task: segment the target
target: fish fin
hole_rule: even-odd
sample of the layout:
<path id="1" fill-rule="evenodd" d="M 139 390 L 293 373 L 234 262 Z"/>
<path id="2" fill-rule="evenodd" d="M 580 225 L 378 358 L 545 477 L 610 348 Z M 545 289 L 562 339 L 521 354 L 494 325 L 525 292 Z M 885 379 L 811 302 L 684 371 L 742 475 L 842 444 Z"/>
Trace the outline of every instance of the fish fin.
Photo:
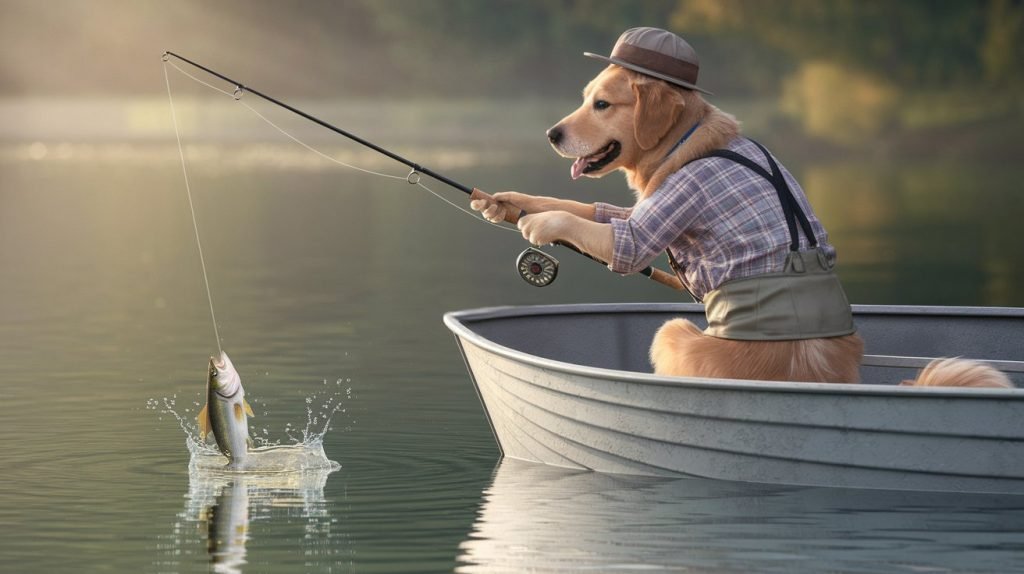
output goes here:
<path id="1" fill-rule="evenodd" d="M 246 442 L 249 449 L 253 449 L 254 447 L 254 443 L 252 438 L 250 437 L 246 437 Z"/>
<path id="2" fill-rule="evenodd" d="M 255 418 L 255 416 L 252 408 L 249 404 L 244 398 L 243 400 L 243 404 L 245 412 L 249 417 Z"/>
<path id="3" fill-rule="evenodd" d="M 198 423 L 200 439 L 205 441 L 206 437 L 209 433 L 211 427 L 208 409 L 208 404 L 205 404 L 197 416 L 197 423 Z"/>
<path id="4" fill-rule="evenodd" d="M 240 422 L 244 421 L 244 413 L 243 409 L 241 405 L 236 402 L 233 406 L 233 411 L 236 421 Z"/>

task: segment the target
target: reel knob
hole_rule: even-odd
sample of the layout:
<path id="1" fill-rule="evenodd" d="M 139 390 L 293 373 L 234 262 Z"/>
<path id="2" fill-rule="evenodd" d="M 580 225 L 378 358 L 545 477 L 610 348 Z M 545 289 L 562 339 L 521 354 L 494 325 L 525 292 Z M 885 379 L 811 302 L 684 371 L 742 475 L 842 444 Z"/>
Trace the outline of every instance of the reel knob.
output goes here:
<path id="1" fill-rule="evenodd" d="M 557 277 L 559 263 L 555 258 L 533 247 L 528 247 L 517 257 L 516 266 L 519 275 L 528 283 L 537 287 L 543 287 L 552 283 Z"/>

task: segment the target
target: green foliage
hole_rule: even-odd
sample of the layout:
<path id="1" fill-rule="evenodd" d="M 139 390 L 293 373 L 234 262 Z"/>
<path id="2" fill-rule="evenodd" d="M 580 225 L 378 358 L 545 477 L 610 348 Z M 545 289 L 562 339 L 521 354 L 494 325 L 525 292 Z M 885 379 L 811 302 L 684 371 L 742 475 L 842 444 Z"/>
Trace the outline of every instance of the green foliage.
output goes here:
<path id="1" fill-rule="evenodd" d="M 564 93 L 565 89 L 577 91 L 583 79 L 592 75 L 596 68 L 581 57 L 581 51 L 606 51 L 625 27 L 649 24 L 662 25 L 676 5 L 670 0 L 642 2 L 623 0 L 600 1 L 596 0 L 495 0 L 488 2 L 469 0 L 363 0 L 363 9 L 374 16 L 375 27 L 389 40 L 380 43 L 404 76 L 414 80 L 419 89 L 448 93 L 454 88 L 469 96 L 483 93 L 542 94 Z"/>
<path id="2" fill-rule="evenodd" d="M 992 0 L 988 14 L 988 31 L 980 50 L 985 69 L 985 75 L 988 82 L 996 87 L 1021 89 L 1024 79 L 1020 73 L 1020 67 L 1024 57 L 1024 7 L 1019 0 Z"/>
<path id="3" fill-rule="evenodd" d="M 880 90 L 958 89 L 982 83 L 990 87 L 1020 88 L 1019 63 L 1024 55 L 1024 7 L 1019 0 L 829 0 L 663 0 L 643 2 L 624 0 L 495 0 L 488 2 L 469 0 L 362 0 L 361 8 L 386 47 L 387 60 L 401 76 L 426 91 L 445 93 L 454 89 L 471 94 L 564 95 L 574 93 L 596 68 L 579 56 L 584 50 L 608 53 L 617 35 L 630 26 L 646 25 L 666 27 L 688 38 L 702 56 L 702 82 L 716 91 L 732 95 L 781 93 L 789 76 L 803 74 L 811 61 L 847 71 Z"/>
<path id="4" fill-rule="evenodd" d="M 1013 67 L 1021 61 L 1024 38 L 1021 22 L 1024 17 L 1024 7 L 1019 0 L 980 0 L 967 2 L 955 0 L 780 0 L 681 0 L 671 20 L 674 26 L 718 37 L 722 41 L 738 36 L 752 38 L 792 60 L 827 60 L 846 68 L 869 73 L 899 86 L 914 87 L 955 86 L 977 82 L 983 78 L 993 82 L 1005 82 L 1019 71 Z"/>
<path id="5" fill-rule="evenodd" d="M 1020 63 L 1024 58 L 1024 3 L 1020 0 L 217 0 L 180 0 L 176 2 L 105 0 L 62 0 L 60 11 L 36 0 L 3 0 L 5 18 L 0 18 L 0 32 L 7 47 L 0 56 L 0 93 L 150 93 L 160 84 L 144 73 L 162 49 L 171 49 L 279 91 L 304 96 L 407 96 L 573 97 L 601 65 L 581 57 L 583 51 L 607 53 L 622 30 L 635 26 L 662 26 L 683 35 L 701 55 L 701 84 L 724 97 L 760 97 L 780 95 L 790 76 L 800 74 L 809 61 L 822 62 L 901 91 L 987 88 L 1019 93 L 1024 88 Z"/>
<path id="6" fill-rule="evenodd" d="M 1020 115 L 1019 95 L 1024 84 L 1020 71 L 1024 47 L 1024 3 L 1018 0 L 981 0 L 970 2 L 947 0 L 830 0 L 680 0 L 670 20 L 673 26 L 706 39 L 713 46 L 741 41 L 759 46 L 758 61 L 772 63 L 774 76 L 761 73 L 749 91 L 760 94 L 779 91 L 782 110 L 791 116 L 807 135 L 850 146 L 861 144 L 892 130 L 932 128 Z M 759 69 L 740 59 L 735 73 L 745 74 Z M 986 107 L 980 115 L 977 110 L 980 101 Z"/>

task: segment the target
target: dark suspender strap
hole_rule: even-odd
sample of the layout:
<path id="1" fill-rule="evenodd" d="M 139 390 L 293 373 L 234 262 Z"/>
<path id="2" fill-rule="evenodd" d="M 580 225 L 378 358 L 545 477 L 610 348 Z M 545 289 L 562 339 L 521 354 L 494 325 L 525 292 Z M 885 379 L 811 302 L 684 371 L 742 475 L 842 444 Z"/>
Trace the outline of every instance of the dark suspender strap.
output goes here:
<path id="1" fill-rule="evenodd" d="M 679 280 L 683 288 L 690 297 L 697 303 L 703 303 L 702 299 L 697 297 L 687 285 L 685 279 L 685 271 L 682 265 L 681 266 L 672 253 L 670 249 L 666 248 L 665 252 L 668 257 L 669 265 Z"/>
<path id="2" fill-rule="evenodd" d="M 775 185 L 777 192 L 781 189 L 784 190 L 785 194 L 791 205 L 791 210 L 796 217 L 808 240 L 809 244 L 812 248 L 817 246 L 817 241 L 814 232 L 806 215 L 800 207 L 797 201 L 776 162 L 769 152 L 758 142 L 750 140 L 761 150 L 771 167 L 774 178 L 773 184 Z"/>
<path id="3" fill-rule="evenodd" d="M 707 157 L 715 156 L 733 161 L 748 168 L 764 178 L 772 184 L 776 192 L 788 227 L 791 240 L 790 249 L 795 252 L 799 247 L 799 237 L 797 229 L 797 221 L 792 211 L 792 206 L 787 197 L 784 191 L 779 188 L 773 175 L 751 159 L 730 150 L 715 150 L 709 153 Z"/>
<path id="4" fill-rule="evenodd" d="M 761 176 L 773 185 L 780 203 L 791 238 L 790 250 L 795 251 L 799 250 L 799 237 L 797 227 L 798 223 L 803 230 L 811 247 L 817 247 L 817 241 L 809 221 L 793 195 L 778 165 L 764 147 L 754 140 L 750 140 L 762 151 L 771 168 L 771 173 L 755 162 L 747 157 L 730 150 L 714 150 L 705 157 L 721 157 L 740 164 Z"/>
<path id="5" fill-rule="evenodd" d="M 816 247 L 818 243 L 808 219 L 796 200 L 777 163 L 768 151 L 760 144 L 754 140 L 750 140 L 762 151 L 771 169 L 771 173 L 749 158 L 731 150 L 720 149 L 712 151 L 703 157 L 720 157 L 737 163 L 753 171 L 771 183 L 777 194 L 791 238 L 790 251 L 799 251 L 798 223 L 803 230 L 811 247 Z M 666 249 L 670 265 L 686 290 L 696 302 L 702 302 L 690 290 L 686 285 L 684 270 L 672 254 L 670 249 Z"/>

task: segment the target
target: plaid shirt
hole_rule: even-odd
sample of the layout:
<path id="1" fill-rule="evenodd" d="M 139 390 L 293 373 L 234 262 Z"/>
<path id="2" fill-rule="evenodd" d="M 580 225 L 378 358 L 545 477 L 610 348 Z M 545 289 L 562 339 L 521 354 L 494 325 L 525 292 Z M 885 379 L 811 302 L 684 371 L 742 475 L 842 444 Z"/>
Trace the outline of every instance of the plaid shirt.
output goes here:
<path id="1" fill-rule="evenodd" d="M 686 286 L 699 299 L 729 280 L 782 271 L 791 240 L 776 191 L 769 181 L 738 163 L 717 156 L 692 161 L 668 177 L 654 193 L 630 209 L 597 202 L 595 221 L 611 224 L 614 236 L 613 256 L 609 269 L 624 274 L 637 272 L 647 266 L 668 247 L 683 269 Z M 835 261 L 835 249 L 828 243 L 826 231 L 813 213 L 802 189 L 789 172 L 779 164 L 789 187 L 811 224 L 819 244 L 830 262 Z M 744 138 L 735 138 L 726 148 L 749 158 L 769 171 L 767 161 L 756 145 Z M 800 249 L 809 248 L 808 240 L 800 232 Z"/>

